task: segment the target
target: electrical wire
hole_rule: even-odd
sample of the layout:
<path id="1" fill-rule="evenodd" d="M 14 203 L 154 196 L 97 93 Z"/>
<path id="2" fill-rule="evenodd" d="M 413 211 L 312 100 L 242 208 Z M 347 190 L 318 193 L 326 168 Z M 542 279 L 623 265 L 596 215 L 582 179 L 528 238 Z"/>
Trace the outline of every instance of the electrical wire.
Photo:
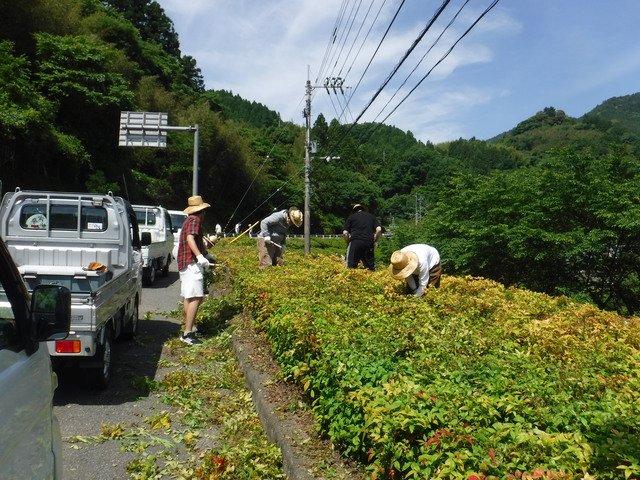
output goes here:
<path id="1" fill-rule="evenodd" d="M 422 63 L 426 57 L 439 42 L 448 29 L 450 28 L 464 8 L 466 7 L 470 0 L 466 0 L 440 34 L 421 58 L 420 60 L 411 71 L 404 80 L 377 115 L 373 120 L 373 123 L 375 123 L 379 117 L 404 86 L 413 74 Z"/>
<path id="2" fill-rule="evenodd" d="M 499 3 L 499 0 L 494 0 L 472 24 L 466 30 L 436 63 L 403 98 L 391 111 L 370 133 L 371 135 L 398 109 L 431 73 L 451 52 L 457 45 L 477 24 L 483 17 Z M 405 53 L 402 59 L 379 88 L 354 121 L 333 144 L 328 151 L 334 152 L 339 144 L 345 139 L 382 91 L 384 87 L 388 84 L 388 80 L 393 76 L 403 61 L 409 56 Z M 436 13 L 436 15 L 441 15 L 443 7 L 447 6 L 450 0 L 446 0 Z M 422 38 L 427 29 L 426 27 L 413 44 L 411 50 L 417 45 L 418 39 Z M 432 18 L 427 27 L 434 24 L 435 18 Z M 358 86 L 363 77 L 361 76 Z M 353 94 L 350 98 L 352 100 Z"/>
<path id="3" fill-rule="evenodd" d="M 342 73 L 350 56 L 356 43 L 356 42 L 360 35 L 368 17 L 374 5 L 375 1 L 372 1 L 369 6 L 366 12 L 358 30 L 355 36 L 350 48 L 340 69 L 337 75 L 338 77 L 342 77 Z"/>
<path id="4" fill-rule="evenodd" d="M 365 106 L 361 112 L 356 118 L 355 123 L 359 120 L 373 103 L 397 72 L 402 65 L 406 60 L 442 13 L 451 0 L 445 0 L 436 11 L 434 15 L 400 60 L 389 74 L 385 80 Z"/>
<path id="5" fill-rule="evenodd" d="M 482 18 L 498 4 L 500 0 L 494 0 L 474 22 L 467 29 L 456 41 L 449 49 L 420 80 L 382 121 L 383 124 L 408 98 L 422 83 L 443 60 L 452 52 L 455 47 L 477 24 Z"/>
<path id="6" fill-rule="evenodd" d="M 349 0 L 343 0 L 342 4 L 335 22 L 334 27 L 330 36 L 328 44 L 320 67 L 319 72 L 323 72 L 327 65 L 330 63 L 331 53 L 337 39 L 337 34 L 339 30 L 341 24 L 344 17 L 344 13 L 348 4 Z M 319 77 L 316 77 L 315 83 L 317 84 L 319 81 Z"/>
<path id="7" fill-rule="evenodd" d="M 369 61 L 356 85 L 353 90 L 353 94 L 357 90 L 371 65 L 379 50 L 396 20 L 405 3 L 405 0 L 402 0 L 401 4 L 396 11 L 392 19 L 379 42 L 376 48 Z"/>

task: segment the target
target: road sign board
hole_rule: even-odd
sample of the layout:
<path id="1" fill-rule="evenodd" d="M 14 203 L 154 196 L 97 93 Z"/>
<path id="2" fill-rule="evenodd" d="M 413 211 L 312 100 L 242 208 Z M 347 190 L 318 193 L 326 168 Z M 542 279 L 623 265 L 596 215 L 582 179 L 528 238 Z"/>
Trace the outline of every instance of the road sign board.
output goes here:
<path id="1" fill-rule="evenodd" d="M 168 114 L 160 112 L 140 112 L 122 111 L 120 117 L 119 146 L 131 146 L 166 147 L 166 130 L 161 128 L 168 126 Z"/>

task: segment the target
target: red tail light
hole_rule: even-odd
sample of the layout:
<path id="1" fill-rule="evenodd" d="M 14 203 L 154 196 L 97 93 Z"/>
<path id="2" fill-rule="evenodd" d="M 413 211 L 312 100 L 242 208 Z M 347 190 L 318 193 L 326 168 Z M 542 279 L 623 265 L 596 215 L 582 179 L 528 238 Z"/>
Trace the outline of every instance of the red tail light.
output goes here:
<path id="1" fill-rule="evenodd" d="M 81 342 L 78 340 L 66 340 L 64 341 L 56 341 L 56 353 L 79 353 L 81 350 Z"/>

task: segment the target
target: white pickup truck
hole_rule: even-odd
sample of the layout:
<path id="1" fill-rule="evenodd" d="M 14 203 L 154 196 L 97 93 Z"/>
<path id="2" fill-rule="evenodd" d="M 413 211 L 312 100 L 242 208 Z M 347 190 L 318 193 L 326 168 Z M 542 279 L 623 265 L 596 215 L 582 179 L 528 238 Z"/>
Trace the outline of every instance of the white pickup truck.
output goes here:
<path id="1" fill-rule="evenodd" d="M 174 239 L 174 244 L 172 252 L 173 259 L 177 259 L 177 254 L 179 246 L 179 241 L 181 229 L 184 222 L 187 219 L 188 215 L 182 211 L 176 210 L 168 210 L 172 223 L 172 228 Z"/>
<path id="2" fill-rule="evenodd" d="M 141 281 L 142 271 L 140 238 L 135 214 L 127 201 L 111 194 L 90 194 L 15 190 L 4 195 L 0 207 L 0 233 L 29 290 L 44 284 L 66 286 L 71 292 L 71 322 L 69 335 L 66 339 L 47 342 L 48 350 L 56 369 L 68 366 L 91 369 L 91 378 L 97 387 L 106 388 L 112 374 L 112 342 L 121 336 L 134 336 L 138 325 L 138 309 L 142 293 Z"/>
<path id="3" fill-rule="evenodd" d="M 164 277 L 168 276 L 169 269 L 172 259 L 172 252 L 174 245 L 174 239 L 171 218 L 166 208 L 159 206 L 137 205 L 133 205 L 142 239 L 143 281 L 144 286 L 151 286 L 155 281 L 157 271 Z"/>

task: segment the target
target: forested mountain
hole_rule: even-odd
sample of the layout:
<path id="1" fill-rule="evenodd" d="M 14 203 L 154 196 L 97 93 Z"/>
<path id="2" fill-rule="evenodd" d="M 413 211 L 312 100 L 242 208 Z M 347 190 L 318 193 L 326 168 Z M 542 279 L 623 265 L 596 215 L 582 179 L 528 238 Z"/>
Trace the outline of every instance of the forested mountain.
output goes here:
<path id="1" fill-rule="evenodd" d="M 640 250 L 640 225 L 638 211 L 640 94 L 609 99 L 581 118 L 570 118 L 561 110 L 549 106 L 492 140 L 462 139 L 438 145 L 420 142 L 410 133 L 382 124 L 342 125 L 319 114 L 313 124 L 312 139 L 319 145 L 312 162 L 311 232 L 339 233 L 352 204 L 367 203 L 394 235 L 380 247 L 381 256 L 411 241 L 432 243 L 442 251 L 446 272 L 484 276 L 553 293 L 565 293 L 628 313 L 637 311 L 640 288 L 637 263 Z M 235 95 L 230 90 L 204 91 L 204 81 L 195 59 L 181 54 L 178 34 L 158 3 L 152 0 L 26 0 L 15 4 L 0 0 L 0 178 L 4 191 L 20 188 L 84 191 L 112 191 L 138 203 L 155 203 L 182 209 L 191 192 L 194 134 L 170 131 L 167 149 L 118 147 L 118 125 L 121 110 L 168 112 L 170 125 L 200 127 L 199 162 L 199 193 L 214 206 L 207 221 L 221 224 L 229 231 L 236 222 L 253 223 L 274 209 L 303 204 L 305 133 L 301 126 L 282 121 L 269 107 Z"/>
<path id="2" fill-rule="evenodd" d="M 634 135 L 640 138 L 640 93 L 636 93 L 631 95 L 616 97 L 606 100 L 585 115 L 584 119 L 591 119 L 592 124 L 598 122 L 599 119 L 602 123 L 604 128 L 610 128 L 616 126 L 621 127 L 621 130 L 625 130 Z"/>
<path id="3" fill-rule="evenodd" d="M 248 126 L 257 129 L 268 127 L 277 126 L 282 123 L 279 114 L 271 110 L 265 105 L 255 102 L 251 102 L 242 98 L 238 95 L 234 95 L 231 91 L 221 90 L 211 90 L 204 95 L 205 98 L 210 99 L 210 105 L 213 110 L 219 109 L 223 114 L 225 119 L 233 121 L 243 126 Z"/>

